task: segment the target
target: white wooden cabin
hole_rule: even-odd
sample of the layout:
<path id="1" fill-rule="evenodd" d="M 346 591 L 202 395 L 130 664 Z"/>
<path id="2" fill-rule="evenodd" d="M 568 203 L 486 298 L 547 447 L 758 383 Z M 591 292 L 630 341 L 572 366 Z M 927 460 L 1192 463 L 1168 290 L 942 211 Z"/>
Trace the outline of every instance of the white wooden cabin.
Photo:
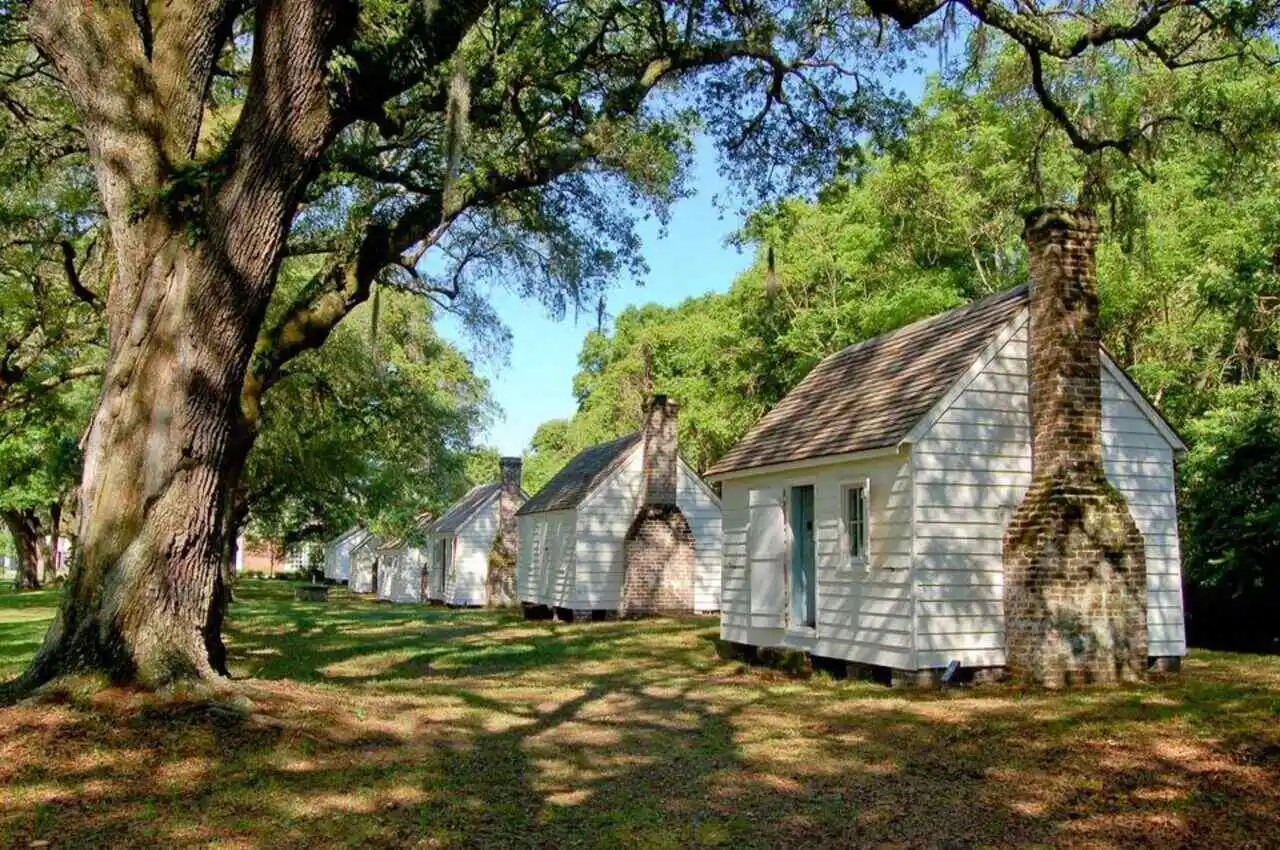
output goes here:
<path id="1" fill-rule="evenodd" d="M 502 493 L 503 483 L 499 481 L 474 487 L 444 513 L 439 519 L 427 526 L 423 555 L 426 599 L 458 608 L 489 605 L 489 558 L 501 526 Z M 522 506 L 529 496 L 519 489 L 520 465 L 517 459 L 504 459 L 518 494 L 514 499 L 514 507 Z"/>
<path id="2" fill-rule="evenodd" d="M 518 513 L 520 543 L 516 586 L 526 611 L 554 612 L 567 617 L 594 612 L 617 613 L 622 601 L 627 559 L 627 537 L 647 497 L 643 430 L 584 450 L 551 479 Z M 687 521 L 693 538 L 692 612 L 712 612 L 720 609 L 721 537 L 721 508 L 716 495 L 688 464 L 676 455 L 673 445 L 671 455 L 675 463 L 675 503 Z"/>
<path id="3" fill-rule="evenodd" d="M 755 647 L 788 647 L 823 657 L 906 671 L 928 671 L 956 662 L 968 668 L 1005 667 L 1002 558 L 1003 530 L 1031 482 L 1027 287 L 1021 287 L 842 350 L 824 360 L 707 473 L 719 483 L 725 523 L 721 634 L 724 640 Z M 1144 539 L 1147 576 L 1148 654 L 1174 659 L 1186 653 L 1173 459 L 1186 447 L 1120 367 L 1102 351 L 1102 458 L 1107 479 L 1123 494 Z"/>
<path id="4" fill-rule="evenodd" d="M 353 593 L 375 593 L 379 566 L 379 549 L 384 541 L 377 535 L 370 533 L 352 547 L 350 554 L 350 570 L 348 586 Z"/>
<path id="5" fill-rule="evenodd" d="M 326 544 L 324 555 L 324 574 L 326 579 L 337 582 L 346 582 L 350 580 L 351 562 L 351 553 L 354 547 L 359 544 L 368 533 L 357 525 Z"/>
<path id="6" fill-rule="evenodd" d="M 419 603 L 424 600 L 423 591 L 425 584 L 425 550 L 410 544 L 407 540 L 400 538 L 383 544 L 378 551 L 377 598 L 394 603 Z"/>

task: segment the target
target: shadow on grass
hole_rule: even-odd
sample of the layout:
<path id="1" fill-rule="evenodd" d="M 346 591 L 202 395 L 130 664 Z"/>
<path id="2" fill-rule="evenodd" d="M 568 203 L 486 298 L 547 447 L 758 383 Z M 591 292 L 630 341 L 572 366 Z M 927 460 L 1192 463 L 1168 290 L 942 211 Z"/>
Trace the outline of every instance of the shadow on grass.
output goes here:
<path id="1" fill-rule="evenodd" d="M 60 599 L 60 590 L 49 588 L 37 591 L 15 592 L 8 586 L 0 594 L 0 706 L 8 704 L 19 695 L 12 680 L 19 676 L 41 643 L 55 612 Z"/>
<path id="2" fill-rule="evenodd" d="M 794 680 L 720 661 L 709 647 L 707 620 L 556 625 L 526 624 L 500 613 L 385 608 L 349 598 L 326 610 L 293 610 L 282 600 L 248 593 L 233 625 L 236 662 L 264 679 L 250 709 L 113 692 L 0 712 L 0 740 L 7 756 L 0 763 L 0 832 L 14 841 L 50 837 L 68 846 L 225 843 L 276 848 L 324 845 L 590 847 L 972 845 L 1267 846 L 1280 838 L 1280 782 L 1268 747 L 1275 745 L 1280 666 L 1211 655 L 1180 679 L 1120 689 L 1047 694 L 994 686 L 952 694 L 904 694 L 864 683 Z M 256 653 L 299 654 L 293 669 L 282 656 Z"/>
<path id="3" fill-rule="evenodd" d="M 271 588 L 252 588 L 251 614 L 234 605 L 226 632 L 232 654 L 244 660 L 243 674 L 253 678 L 340 682 L 354 684 L 440 676 L 511 675 L 563 663 L 617 659 L 628 654 L 623 644 L 636 636 L 634 624 L 608 622 L 568 626 L 554 623 L 528 624 L 516 613 L 405 605 L 391 606 L 339 591 L 328 606 L 294 602 Z M 677 634 L 705 628 L 715 621 L 704 619 L 652 621 L 645 626 L 645 635 Z M 376 672 L 358 672 L 372 667 Z"/>

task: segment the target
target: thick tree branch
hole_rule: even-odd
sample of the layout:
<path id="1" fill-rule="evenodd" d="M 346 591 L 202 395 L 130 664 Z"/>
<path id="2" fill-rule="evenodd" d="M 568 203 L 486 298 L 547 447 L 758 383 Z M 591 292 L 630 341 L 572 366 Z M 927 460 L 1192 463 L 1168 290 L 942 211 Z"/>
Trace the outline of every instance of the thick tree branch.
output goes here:
<path id="1" fill-rule="evenodd" d="M 148 56 L 128 3 L 68 3 L 61 0 L 34 0 L 30 10 L 30 33 L 37 47 L 50 59 L 75 106 L 101 172 L 99 184 L 104 208 L 113 219 L 127 220 L 137 199 L 156 192 L 165 173 L 159 130 L 167 125 L 161 112 Z"/>
<path id="2" fill-rule="evenodd" d="M 1073 38 L 1062 39 L 1042 15 L 1026 15 L 1011 11 L 996 0 L 958 0 L 978 20 L 1001 31 L 1030 50 L 1064 60 L 1078 57 L 1090 49 L 1117 42 L 1136 42 L 1150 37 L 1152 32 L 1172 10 L 1179 8 L 1195 8 L 1196 0 L 1161 0 L 1151 5 L 1130 22 L 1124 24 L 1091 22 L 1084 32 Z"/>
<path id="3" fill-rule="evenodd" d="M 383 117 L 383 104 L 422 81 L 425 77 L 450 61 L 464 37 L 491 6 L 490 0 L 454 0 L 450 2 L 412 4 L 403 36 L 391 44 L 384 44 L 354 56 L 356 68 L 347 78 L 337 123 L 343 127 L 360 119 L 376 123 Z"/>
<path id="4" fill-rule="evenodd" d="M 80 272 L 76 265 L 76 256 L 74 246 L 67 240 L 61 240 L 60 245 L 64 273 L 74 295 L 80 300 L 97 310 L 102 309 L 102 301 L 97 295 L 82 284 Z"/>
<path id="5" fill-rule="evenodd" d="M 18 408 L 30 403 L 38 396 L 68 383 L 88 377 L 97 377 L 103 375 L 103 367 L 99 365 L 86 365 L 67 369 L 57 374 L 33 383 L 30 387 L 19 386 L 13 387 L 6 393 L 4 385 L 0 383 L 0 412 Z"/>
<path id="6" fill-rule="evenodd" d="M 1158 118 L 1112 136 L 1091 134 L 1073 119 L 1063 105 L 1053 96 L 1044 74 L 1044 57 L 1065 61 L 1077 59 L 1089 51 L 1123 43 L 1145 51 L 1171 70 L 1223 61 L 1245 55 L 1251 50 L 1238 31 L 1239 21 L 1215 13 L 1204 0 L 1161 0 L 1142 6 L 1128 21 L 1101 21 L 1086 17 L 1083 30 L 1062 35 L 1047 13 L 1034 6 L 1009 5 L 999 0 L 956 0 L 981 24 L 995 28 L 1023 47 L 1030 63 L 1032 87 L 1040 102 L 1075 147 L 1088 155 L 1110 149 L 1131 156 L 1153 128 L 1174 118 Z M 872 11 L 890 17 L 909 30 L 946 4 L 913 0 L 870 0 Z M 1191 51 L 1215 34 L 1233 47 L 1194 55 Z M 1161 39 L 1156 30 L 1172 19 L 1172 35 Z M 1188 26 L 1187 17 L 1199 17 L 1201 26 Z"/>
<path id="7" fill-rule="evenodd" d="M 418 244 L 421 253 L 439 240 L 451 223 L 469 210 L 491 206 L 518 193 L 545 184 L 589 162 L 601 153 L 590 130 L 581 133 L 581 143 L 534 157 L 521 168 L 507 173 L 493 172 L 471 181 L 471 187 L 460 199 L 448 203 L 435 186 L 415 185 L 423 199 L 401 214 L 391 226 L 371 224 L 355 250 L 343 257 L 337 256 L 305 289 L 280 322 L 261 336 L 241 400 L 246 419 L 255 420 L 261 396 L 278 378 L 285 363 L 305 351 L 320 345 L 336 325 L 367 297 L 374 280 L 385 268 L 401 264 L 402 255 Z M 771 98 L 781 98 L 781 79 L 796 69 L 767 47 L 741 39 L 702 45 L 673 45 L 670 53 L 654 58 L 639 68 L 632 82 L 615 91 L 600 107 L 602 123 L 635 114 L 649 92 L 671 76 L 739 59 L 761 62 L 769 66 L 772 74 Z M 405 187 L 409 182 L 403 175 L 364 165 L 358 172 L 374 180 L 386 179 Z M 581 52 L 571 61 L 582 63 Z"/>
<path id="8" fill-rule="evenodd" d="M 179 165 L 195 155 L 209 87 L 218 55 L 230 34 L 232 19 L 242 5 L 234 0 L 166 0 L 154 25 L 151 65 L 156 83 L 157 99 L 165 117 L 164 152 L 170 165 Z"/>

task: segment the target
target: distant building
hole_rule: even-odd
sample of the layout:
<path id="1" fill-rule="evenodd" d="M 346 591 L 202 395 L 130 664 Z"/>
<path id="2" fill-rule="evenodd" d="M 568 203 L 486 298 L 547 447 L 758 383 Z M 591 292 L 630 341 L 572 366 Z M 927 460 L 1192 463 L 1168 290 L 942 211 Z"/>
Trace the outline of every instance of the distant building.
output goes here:
<path id="1" fill-rule="evenodd" d="M 324 560 L 324 574 L 326 579 L 337 582 L 348 582 L 350 578 L 352 550 L 367 536 L 368 532 L 357 526 L 328 542 L 325 547 Z"/>
<path id="2" fill-rule="evenodd" d="M 426 527 L 426 548 L 421 559 L 424 567 L 422 598 L 454 606 L 507 606 L 517 603 L 515 575 L 519 544 L 516 513 L 528 498 L 522 487 L 522 460 L 518 456 L 500 459 L 500 480 L 474 487 L 437 519 Z"/>
<path id="3" fill-rule="evenodd" d="M 237 542 L 236 557 L 236 571 L 263 575 L 272 577 L 286 573 L 307 574 L 312 563 L 319 563 L 323 557 L 323 548 L 321 544 L 305 542 L 286 547 L 278 541 L 241 535 Z"/>
<path id="4" fill-rule="evenodd" d="M 236 571 L 270 576 L 274 576 L 285 571 L 283 547 L 277 542 L 263 539 L 252 539 L 242 535 L 238 540 L 236 554 Z"/>
<path id="5" fill-rule="evenodd" d="M 518 511 L 520 539 L 518 581 L 520 600 L 532 617 L 554 612 L 560 616 L 678 614 L 714 611 L 720 609 L 721 513 L 718 497 L 678 455 L 676 403 L 659 394 L 648 405 L 643 430 L 580 452 Z"/>

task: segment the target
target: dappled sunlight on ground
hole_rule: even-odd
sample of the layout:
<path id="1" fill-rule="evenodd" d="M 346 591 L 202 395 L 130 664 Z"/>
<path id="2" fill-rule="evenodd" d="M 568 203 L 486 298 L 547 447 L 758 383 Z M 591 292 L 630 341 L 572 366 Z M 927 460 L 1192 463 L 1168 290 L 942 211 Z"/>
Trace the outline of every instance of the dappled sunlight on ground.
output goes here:
<path id="1" fill-rule="evenodd" d="M 527 623 L 512 614 L 379 604 L 338 591 L 329 604 L 298 603 L 284 583 L 251 581 L 240 588 L 227 633 L 237 682 L 219 696 L 150 695 L 81 682 L 67 682 L 28 703 L 0 710 L 0 847 L 42 839 L 56 846 L 207 845 L 230 848 L 341 846 L 820 846 L 897 845 L 1270 846 L 1280 842 L 1280 659 L 1206 653 L 1189 659 L 1184 675 L 1142 685 L 1051 694 L 992 685 L 941 693 L 914 693 L 822 676 L 803 681 L 718 658 L 713 618 L 572 624 Z M 14 674 L 39 641 L 41 605 L 4 606 L 0 596 L 0 627 L 32 627 L 19 648 L 0 653 L 0 668 Z"/>

